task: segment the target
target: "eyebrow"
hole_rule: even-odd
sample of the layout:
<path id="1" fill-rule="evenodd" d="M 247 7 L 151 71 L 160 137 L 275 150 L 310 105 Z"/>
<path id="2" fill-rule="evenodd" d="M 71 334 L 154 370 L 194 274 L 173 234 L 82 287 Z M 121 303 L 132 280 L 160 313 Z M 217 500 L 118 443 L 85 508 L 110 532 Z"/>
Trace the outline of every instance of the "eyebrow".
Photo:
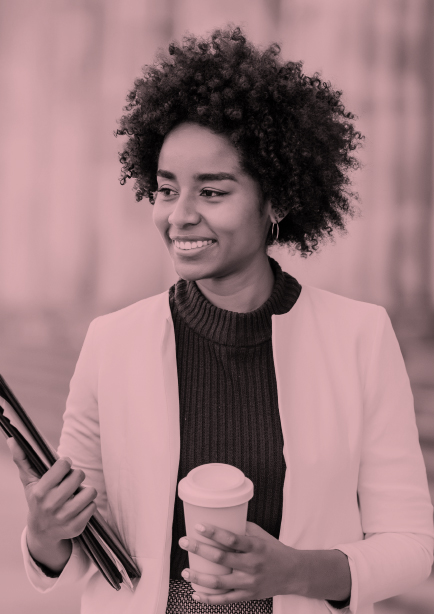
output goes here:
<path id="1" fill-rule="evenodd" d="M 197 174 L 192 177 L 198 182 L 209 181 L 214 181 L 231 180 L 237 182 L 235 175 L 225 172 L 221 172 L 217 173 L 207 173 Z M 176 180 L 176 175 L 169 171 L 161 169 L 157 169 L 157 176 L 168 179 L 172 180 Z"/>

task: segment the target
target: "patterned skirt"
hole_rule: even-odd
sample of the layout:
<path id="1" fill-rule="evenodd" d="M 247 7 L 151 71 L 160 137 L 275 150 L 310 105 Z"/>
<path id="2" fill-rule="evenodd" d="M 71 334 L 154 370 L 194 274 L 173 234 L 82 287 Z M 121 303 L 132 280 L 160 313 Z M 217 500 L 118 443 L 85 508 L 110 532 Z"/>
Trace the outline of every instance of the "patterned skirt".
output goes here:
<path id="1" fill-rule="evenodd" d="M 272 609 L 273 601 L 272 597 L 266 599 L 237 602 L 224 605 L 212 605 L 196 602 L 191 596 L 194 590 L 189 582 L 170 579 L 169 588 L 169 593 L 166 614 L 265 614 L 272 614 L 273 608 Z"/>

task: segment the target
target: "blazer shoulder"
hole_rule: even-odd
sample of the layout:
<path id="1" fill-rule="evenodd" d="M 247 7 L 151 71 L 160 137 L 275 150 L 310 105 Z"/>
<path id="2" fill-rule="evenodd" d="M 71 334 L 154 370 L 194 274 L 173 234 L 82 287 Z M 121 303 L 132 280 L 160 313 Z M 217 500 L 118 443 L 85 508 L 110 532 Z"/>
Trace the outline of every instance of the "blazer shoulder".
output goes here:
<path id="1" fill-rule="evenodd" d="M 122 329 L 134 326 L 139 322 L 151 322 L 155 324 L 155 318 L 162 319 L 170 315 L 169 296 L 169 291 L 167 290 L 162 293 L 145 298 L 123 308 L 107 314 L 99 316 L 93 320 L 92 325 L 102 331 L 107 331 L 113 329 Z"/>
<path id="2" fill-rule="evenodd" d="M 323 316 L 325 319 L 337 321 L 343 324 L 345 321 L 354 323 L 358 321 L 361 322 L 371 323 L 387 312 L 383 307 L 376 304 L 354 299 L 312 286 L 307 285 L 303 285 L 300 297 L 301 303 L 311 308 L 313 312 Z"/>

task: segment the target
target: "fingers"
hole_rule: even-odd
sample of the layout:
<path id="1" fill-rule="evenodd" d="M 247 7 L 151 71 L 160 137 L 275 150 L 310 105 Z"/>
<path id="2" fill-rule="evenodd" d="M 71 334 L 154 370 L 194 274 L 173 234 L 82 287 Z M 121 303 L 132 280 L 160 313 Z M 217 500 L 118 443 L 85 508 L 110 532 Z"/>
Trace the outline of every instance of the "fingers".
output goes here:
<path id="1" fill-rule="evenodd" d="M 38 481 L 39 477 L 33 470 L 24 452 L 12 436 L 7 439 L 7 444 L 12 453 L 12 457 L 14 462 L 17 466 L 19 471 L 20 478 L 22 482 L 25 487 L 30 483 Z"/>
<path id="2" fill-rule="evenodd" d="M 46 540 L 50 543 L 72 538 L 81 534 L 90 518 L 95 512 L 97 508 L 94 500 L 97 495 L 97 491 L 92 487 L 84 487 L 78 494 L 68 500 L 60 507 L 57 501 L 51 490 L 46 497 L 39 498 L 39 495 L 32 492 L 30 497 L 28 523 L 29 528 L 34 535 L 41 541 Z"/>
<path id="3" fill-rule="evenodd" d="M 192 595 L 193 599 L 201 603 L 213 605 L 224 605 L 237 602 L 244 601 L 248 601 L 252 599 L 250 594 L 243 590 L 233 590 L 223 594 L 211 594 L 197 593 L 197 592 Z"/>
<path id="4" fill-rule="evenodd" d="M 220 528 L 214 525 L 208 524 L 204 524 L 200 525 L 195 525 L 195 529 L 199 534 L 224 546 L 238 552 L 250 552 L 253 548 L 253 544 L 251 539 L 249 536 L 239 535 L 225 529 Z"/>
<path id="5" fill-rule="evenodd" d="M 29 531 L 42 543 L 56 543 L 62 540 L 76 537 L 82 533 L 90 519 L 97 509 L 95 501 L 97 494 L 96 488 L 81 485 L 85 477 L 84 471 L 71 468 L 72 462 L 69 458 L 59 458 L 51 468 L 40 478 L 33 472 L 26 456 L 17 443 L 10 438 L 8 444 L 15 462 L 19 470 L 21 480 L 25 488 L 25 493 L 29 509 L 28 520 Z"/>
<path id="6" fill-rule="evenodd" d="M 237 553 L 233 551 L 225 551 L 220 548 L 212 546 L 191 538 L 184 537 L 179 540 L 180 547 L 215 563 L 229 568 L 247 571 L 251 569 L 251 563 L 249 554 L 245 553 Z"/>
<path id="7" fill-rule="evenodd" d="M 210 588 L 220 590 L 232 591 L 235 589 L 243 590 L 248 592 L 250 596 L 245 598 L 252 599 L 251 595 L 255 588 L 255 578 L 239 571 L 234 571 L 231 573 L 220 575 L 214 575 L 202 573 L 189 569 L 184 569 L 181 575 L 189 582 L 205 588 Z"/>
<path id="8" fill-rule="evenodd" d="M 55 463 L 41 478 L 38 487 L 41 495 L 44 496 L 49 491 L 60 484 L 60 483 L 68 474 L 71 470 L 72 460 L 66 457 L 58 459 Z"/>
<path id="9" fill-rule="evenodd" d="M 75 470 L 71 469 L 72 461 L 67 457 L 59 459 L 55 463 L 41 478 L 33 471 L 29 462 L 24 452 L 13 438 L 8 438 L 7 443 L 12 453 L 13 459 L 19 470 L 21 480 L 25 488 L 32 483 L 32 491 L 34 496 L 40 500 L 46 498 L 52 509 L 60 508 L 67 500 L 71 498 L 85 478 L 85 473 L 81 470 Z M 96 497 L 96 492 L 94 488 L 95 493 L 92 499 Z"/>
<path id="10" fill-rule="evenodd" d="M 94 501 L 92 501 L 77 515 L 73 518 L 67 523 L 67 534 L 68 538 L 73 538 L 78 536 L 82 533 L 85 528 L 91 517 L 96 511 L 97 507 Z"/>
<path id="11" fill-rule="evenodd" d="M 44 501 L 44 508 L 52 513 L 66 506 L 65 510 L 72 510 L 77 514 L 83 507 L 82 501 L 85 501 L 85 505 L 89 504 L 97 495 L 97 491 L 92 487 L 83 487 L 81 485 L 85 478 L 85 473 L 79 469 L 70 469 L 70 459 L 59 459 L 53 467 L 43 477 L 38 484 L 33 487 L 33 496 L 37 498 L 40 502 Z M 73 505 L 66 505 L 71 501 L 73 501 Z"/>
<path id="12" fill-rule="evenodd" d="M 54 497 L 58 507 L 62 506 L 66 502 L 74 495 L 86 477 L 84 471 L 73 469 L 57 486 L 53 488 L 51 495 Z"/>
<path id="13" fill-rule="evenodd" d="M 97 495 L 97 490 L 93 487 L 84 487 L 81 491 L 63 504 L 57 515 L 58 519 L 61 521 L 69 522 L 73 518 L 77 516 L 94 501 Z"/>

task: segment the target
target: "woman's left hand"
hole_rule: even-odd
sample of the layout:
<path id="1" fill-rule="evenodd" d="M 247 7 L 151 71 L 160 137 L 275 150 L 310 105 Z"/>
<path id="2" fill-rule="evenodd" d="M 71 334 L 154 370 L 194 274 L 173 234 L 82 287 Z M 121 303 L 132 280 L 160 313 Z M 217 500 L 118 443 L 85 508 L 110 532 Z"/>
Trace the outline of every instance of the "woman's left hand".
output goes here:
<path id="1" fill-rule="evenodd" d="M 215 542 L 215 547 L 190 538 L 186 547 L 180 545 L 185 538 L 181 538 L 179 545 L 184 549 L 211 561 L 233 569 L 232 573 L 224 575 L 213 575 L 196 572 L 189 569 L 181 573 L 186 580 L 205 587 L 226 589 L 231 592 L 224 594 L 213 594 L 195 593 L 195 598 L 203 603 L 218 605 L 242 601 L 263 599 L 281 594 L 290 594 L 296 592 L 297 580 L 296 573 L 299 561 L 298 550 L 285 545 L 254 523 L 247 521 L 247 535 L 239 535 L 213 525 L 204 524 L 205 530 L 199 533 Z M 232 551 L 221 550 L 219 543 L 234 550 Z M 184 574 L 188 571 L 188 577 Z"/>

